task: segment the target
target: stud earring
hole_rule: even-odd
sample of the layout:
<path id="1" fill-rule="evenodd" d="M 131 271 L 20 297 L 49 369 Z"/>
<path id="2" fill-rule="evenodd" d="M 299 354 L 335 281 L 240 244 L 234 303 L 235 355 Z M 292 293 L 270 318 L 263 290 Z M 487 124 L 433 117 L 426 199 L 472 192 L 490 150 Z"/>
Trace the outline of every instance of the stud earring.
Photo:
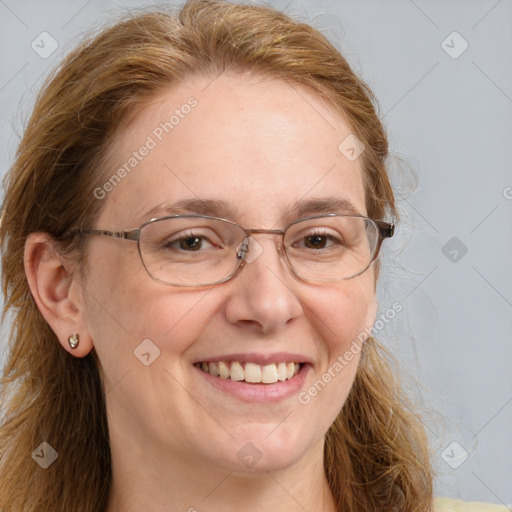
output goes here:
<path id="1" fill-rule="evenodd" d="M 79 336 L 77 333 L 73 333 L 68 339 L 69 346 L 73 349 L 75 349 L 78 347 L 79 343 Z"/>

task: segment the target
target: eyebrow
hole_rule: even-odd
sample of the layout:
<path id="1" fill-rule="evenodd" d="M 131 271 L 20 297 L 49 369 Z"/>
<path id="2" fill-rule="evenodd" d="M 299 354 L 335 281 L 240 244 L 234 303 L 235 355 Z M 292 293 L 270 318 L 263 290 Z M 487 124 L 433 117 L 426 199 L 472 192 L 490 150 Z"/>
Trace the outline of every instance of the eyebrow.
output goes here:
<path id="1" fill-rule="evenodd" d="M 305 200 L 300 200 L 291 207 L 290 211 L 298 217 L 302 217 L 314 214 L 327 213 L 341 213 L 357 215 L 362 215 L 350 200 L 344 198 L 334 197 L 328 197 L 324 198 L 316 198 Z"/>
<path id="2" fill-rule="evenodd" d="M 173 203 L 162 203 L 144 213 L 143 217 L 147 219 L 162 215 L 189 214 L 188 213 L 231 219 L 236 218 L 236 210 L 227 202 L 222 200 L 191 198 L 177 201 Z M 315 214 L 330 213 L 342 213 L 354 215 L 362 215 L 350 200 L 345 198 L 333 197 L 326 197 L 322 198 L 302 199 L 290 205 L 285 213 L 286 216 L 299 218 Z"/>
<path id="3" fill-rule="evenodd" d="M 190 199 L 184 199 L 170 204 L 166 203 L 161 204 L 144 213 L 143 216 L 152 218 L 156 215 L 160 215 L 165 214 L 170 215 L 191 213 L 210 216 L 231 218 L 235 213 L 232 207 L 225 201 L 219 200 L 192 198 Z"/>

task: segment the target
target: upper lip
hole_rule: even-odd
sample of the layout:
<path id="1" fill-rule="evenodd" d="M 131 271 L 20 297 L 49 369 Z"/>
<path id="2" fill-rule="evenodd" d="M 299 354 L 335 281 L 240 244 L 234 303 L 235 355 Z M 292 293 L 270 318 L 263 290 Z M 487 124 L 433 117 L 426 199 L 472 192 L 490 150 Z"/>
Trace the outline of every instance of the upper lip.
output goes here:
<path id="1" fill-rule="evenodd" d="M 214 356 L 206 356 L 203 358 L 197 360 L 194 364 L 202 362 L 231 362 L 235 361 L 242 362 L 247 362 L 262 365 L 266 365 L 274 363 L 286 362 L 305 363 L 311 363 L 310 359 L 300 354 L 285 352 L 279 352 L 277 353 L 237 353 Z"/>

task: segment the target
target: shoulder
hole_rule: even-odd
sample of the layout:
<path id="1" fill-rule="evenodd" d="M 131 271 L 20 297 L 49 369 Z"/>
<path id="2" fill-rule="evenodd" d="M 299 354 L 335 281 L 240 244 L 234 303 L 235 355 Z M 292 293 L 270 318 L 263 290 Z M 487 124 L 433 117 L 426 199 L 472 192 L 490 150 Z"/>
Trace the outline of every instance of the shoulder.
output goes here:
<path id="1" fill-rule="evenodd" d="M 459 500 L 444 498 L 437 498 L 435 501 L 435 512 L 512 512 L 512 509 L 505 506 L 486 503 L 474 502 L 466 502 Z"/>

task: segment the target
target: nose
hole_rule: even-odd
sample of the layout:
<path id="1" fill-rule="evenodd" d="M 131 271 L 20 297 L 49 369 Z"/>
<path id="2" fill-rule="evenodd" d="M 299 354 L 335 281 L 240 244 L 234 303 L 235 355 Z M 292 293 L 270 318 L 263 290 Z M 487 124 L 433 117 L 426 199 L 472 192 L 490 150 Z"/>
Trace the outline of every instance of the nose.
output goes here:
<path id="1" fill-rule="evenodd" d="M 229 297 L 226 307 L 226 317 L 229 322 L 240 327 L 249 327 L 260 331 L 266 334 L 278 331 L 303 314 L 302 306 L 296 292 L 299 284 L 291 274 L 284 261 L 274 237 L 258 235 L 258 242 L 253 238 L 249 239 L 249 249 L 244 267 L 239 274 L 229 282 L 231 288 Z M 256 253 L 257 257 L 253 259 Z"/>

